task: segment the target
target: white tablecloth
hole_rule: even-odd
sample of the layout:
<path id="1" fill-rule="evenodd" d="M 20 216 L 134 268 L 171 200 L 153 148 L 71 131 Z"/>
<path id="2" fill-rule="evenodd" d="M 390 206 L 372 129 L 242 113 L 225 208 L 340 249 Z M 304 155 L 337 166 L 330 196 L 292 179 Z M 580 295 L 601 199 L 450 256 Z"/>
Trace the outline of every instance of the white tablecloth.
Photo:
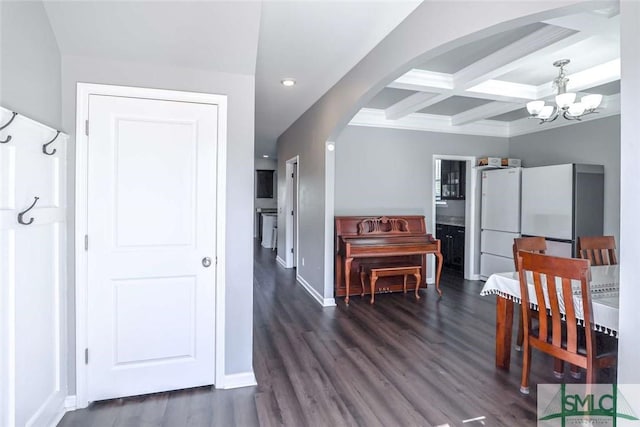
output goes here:
<path id="1" fill-rule="evenodd" d="M 619 266 L 591 266 L 591 296 L 593 308 L 593 321 L 595 329 L 617 337 L 618 326 L 619 300 Z M 494 273 L 489 277 L 481 291 L 481 295 L 497 295 L 521 303 L 519 278 L 517 272 Z M 582 301 L 579 295 L 580 291 L 580 282 L 574 282 L 574 304 L 577 317 L 583 319 Z M 529 276 L 529 301 L 537 309 L 537 300 L 532 278 Z M 560 298 L 560 305 L 563 310 L 563 302 Z"/>

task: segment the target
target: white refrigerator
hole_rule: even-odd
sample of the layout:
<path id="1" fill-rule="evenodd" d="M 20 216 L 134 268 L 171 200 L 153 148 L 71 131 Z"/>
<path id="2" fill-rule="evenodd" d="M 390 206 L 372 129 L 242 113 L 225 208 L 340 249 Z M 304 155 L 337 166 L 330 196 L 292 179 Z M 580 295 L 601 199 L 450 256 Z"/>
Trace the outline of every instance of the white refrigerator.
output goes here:
<path id="1" fill-rule="evenodd" d="M 522 202 L 521 231 L 523 236 L 541 236 L 547 238 L 547 254 L 566 257 L 577 257 L 577 238 L 581 236 L 597 236 L 603 234 L 604 204 L 604 167 L 600 165 L 572 164 L 525 168 L 522 174 Z"/>
<path id="2" fill-rule="evenodd" d="M 492 274 L 500 272 L 514 271 L 512 249 L 514 238 L 520 237 L 521 209 L 520 205 L 522 168 L 500 169 L 482 171 L 481 227 L 481 251 L 480 274 L 484 281 Z"/>

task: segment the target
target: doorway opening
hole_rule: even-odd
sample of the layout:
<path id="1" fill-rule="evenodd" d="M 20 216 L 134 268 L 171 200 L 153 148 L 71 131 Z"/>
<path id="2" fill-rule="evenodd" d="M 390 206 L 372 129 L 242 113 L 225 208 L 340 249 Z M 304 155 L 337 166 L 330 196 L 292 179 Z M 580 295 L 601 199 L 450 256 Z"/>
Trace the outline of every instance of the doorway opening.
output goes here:
<path id="1" fill-rule="evenodd" d="M 299 220 L 298 222 L 299 202 L 299 156 L 296 156 L 286 161 L 286 198 L 285 223 L 285 268 L 297 268 L 298 264 L 298 243 L 299 239 L 298 234 Z"/>
<path id="2" fill-rule="evenodd" d="M 478 236 L 477 200 L 479 196 L 475 166 L 476 158 L 469 156 L 443 155 L 433 155 L 432 228 L 435 232 L 435 237 L 441 240 L 441 249 L 444 260 L 444 273 L 461 275 L 466 279 L 473 280 L 477 279 L 476 259 Z"/>

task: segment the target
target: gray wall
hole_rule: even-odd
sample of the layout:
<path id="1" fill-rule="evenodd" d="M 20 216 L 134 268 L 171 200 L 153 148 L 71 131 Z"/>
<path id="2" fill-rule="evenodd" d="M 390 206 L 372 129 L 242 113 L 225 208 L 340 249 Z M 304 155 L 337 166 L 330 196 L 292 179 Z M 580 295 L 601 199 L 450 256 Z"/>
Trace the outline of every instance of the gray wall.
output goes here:
<path id="1" fill-rule="evenodd" d="M 0 1 L 0 105 L 57 129 L 61 129 L 61 61 L 60 52 L 43 5 L 41 1 L 23 2 Z"/>
<path id="2" fill-rule="evenodd" d="M 572 163 L 603 164 L 605 169 L 605 191 L 604 234 L 616 236 L 616 242 L 620 242 L 620 115 L 577 124 L 510 138 L 509 151 L 509 157 L 522 159 L 524 167 L 546 166 L 555 164 Z"/>
<path id="3" fill-rule="evenodd" d="M 460 2 L 432 1 L 424 2 L 392 32 L 281 135 L 278 140 L 279 207 L 285 207 L 285 200 L 283 196 L 285 161 L 299 154 L 300 207 L 299 212 L 299 255 L 306 258 L 306 266 L 298 266 L 298 272 L 318 293 L 327 297 L 331 287 L 324 285 L 332 280 L 329 267 L 325 270 L 325 255 L 331 252 L 325 245 L 332 241 L 324 236 L 333 234 L 325 222 L 326 213 L 325 192 L 325 143 L 338 135 L 357 111 L 382 88 L 411 68 L 453 48 L 466 44 L 474 40 L 564 13 L 570 14 L 580 7 L 579 1 L 571 0 L 552 3 L 495 1 L 485 2 L 470 1 Z M 278 255 L 284 257 L 284 218 L 279 218 Z M 566 6 L 561 13 L 554 9 Z"/>
<path id="4" fill-rule="evenodd" d="M 97 83 L 202 92 L 228 95 L 227 193 L 226 268 L 226 366 L 226 375 L 252 371 L 252 296 L 253 246 L 252 242 L 254 170 L 254 76 L 222 73 L 204 70 L 126 62 L 110 61 L 81 57 L 64 56 L 62 63 L 62 98 L 64 127 L 71 135 L 72 140 L 69 146 L 69 183 L 70 207 L 75 203 L 74 184 L 75 150 L 76 82 Z M 74 354 L 75 341 L 74 282 L 72 278 L 69 296 L 69 318 L 70 354 Z M 75 369 L 74 358 L 69 358 L 70 385 L 75 385 Z M 69 210 L 69 242 L 73 245 L 73 210 Z M 74 272 L 73 258 L 70 257 L 69 272 Z"/>
<path id="5" fill-rule="evenodd" d="M 352 126 L 347 126 L 336 142 L 335 215 L 400 214 L 412 214 L 425 215 L 428 221 L 427 225 L 431 231 L 434 221 L 432 217 L 433 155 L 459 155 L 470 156 L 491 155 L 506 156 L 508 152 L 508 142 L 506 138 L 460 135 L 441 133 Z"/>
<path id="6" fill-rule="evenodd" d="M 436 206 L 436 219 L 440 217 L 448 216 L 449 217 L 465 217 L 465 201 L 461 200 L 447 200 Z"/>

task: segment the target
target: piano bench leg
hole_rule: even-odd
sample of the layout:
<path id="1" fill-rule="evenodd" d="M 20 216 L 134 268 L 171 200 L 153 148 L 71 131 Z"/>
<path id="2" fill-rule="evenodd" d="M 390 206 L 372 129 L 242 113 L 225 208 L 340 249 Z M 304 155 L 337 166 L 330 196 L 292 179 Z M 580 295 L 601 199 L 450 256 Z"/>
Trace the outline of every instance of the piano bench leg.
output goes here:
<path id="1" fill-rule="evenodd" d="M 375 273 L 372 273 L 370 279 L 371 296 L 370 300 L 370 304 L 374 304 L 375 300 L 375 290 L 376 284 L 378 277 Z"/>
<path id="2" fill-rule="evenodd" d="M 413 273 L 416 280 L 415 295 L 416 299 L 420 299 L 419 293 L 419 289 L 421 284 L 421 274 L 419 272 Z"/>

